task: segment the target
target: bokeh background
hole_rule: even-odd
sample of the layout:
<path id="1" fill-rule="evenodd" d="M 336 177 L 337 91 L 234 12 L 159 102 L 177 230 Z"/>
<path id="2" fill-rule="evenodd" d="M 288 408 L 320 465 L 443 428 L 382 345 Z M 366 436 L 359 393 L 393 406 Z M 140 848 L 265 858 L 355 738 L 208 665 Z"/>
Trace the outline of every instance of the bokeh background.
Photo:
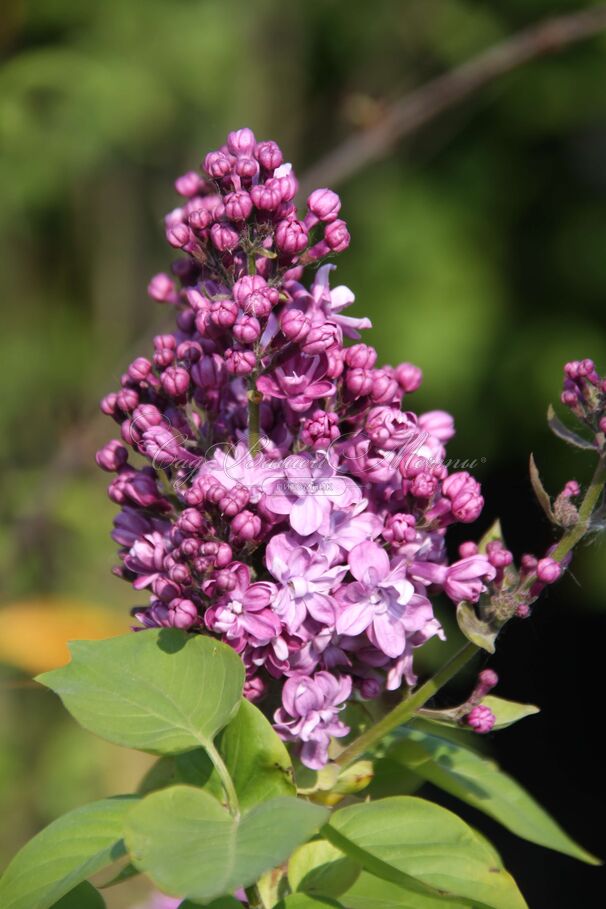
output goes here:
<path id="1" fill-rule="evenodd" d="M 540 18 L 589 6 L 572 0 L 297 0 L 88 0 L 4 0 L 0 8 L 0 229 L 2 303 L 0 433 L 2 476 L 0 555 L 0 818 L 0 866 L 38 827 L 76 804 L 134 786 L 148 759 L 105 744 L 77 728 L 51 696 L 28 682 L 34 672 L 62 658 L 65 637 L 103 636 L 126 627 L 136 595 L 109 573 L 114 556 L 109 534 L 113 510 L 92 453 L 113 431 L 97 413 L 96 400 L 115 386 L 123 366 L 136 353 L 145 353 L 167 313 L 146 298 L 146 280 L 170 262 L 160 219 L 176 202 L 171 182 L 236 127 L 249 124 L 260 138 L 274 137 L 302 172 L 355 131 L 373 128 L 394 99 Z M 475 458 L 488 503 L 478 533 L 500 514 L 509 544 L 518 552 L 545 549 L 552 537 L 528 483 L 528 453 L 533 450 L 547 486 L 556 492 L 568 478 L 587 479 L 592 456 L 567 450 L 545 427 L 546 405 L 558 399 L 563 361 L 589 355 L 606 368 L 606 36 L 602 35 L 498 80 L 339 186 L 354 242 L 339 259 L 338 279 L 356 290 L 358 311 L 373 318 L 371 339 L 385 362 L 413 361 L 426 375 L 416 407 L 452 409 L 459 429 L 450 451 L 454 457 Z M 593 735 L 601 723 L 605 631 L 606 549 L 598 536 L 580 552 L 566 580 L 546 597 L 532 619 L 507 629 L 492 665 L 501 673 L 503 695 L 540 704 L 543 714 L 484 743 L 589 849 L 605 855 L 599 802 L 604 750 Z M 533 909 L 594 905 L 602 873 L 514 839 L 469 811 L 464 815 L 493 836 Z M 134 884 L 107 895 L 110 907 L 130 907 L 144 892 Z"/>

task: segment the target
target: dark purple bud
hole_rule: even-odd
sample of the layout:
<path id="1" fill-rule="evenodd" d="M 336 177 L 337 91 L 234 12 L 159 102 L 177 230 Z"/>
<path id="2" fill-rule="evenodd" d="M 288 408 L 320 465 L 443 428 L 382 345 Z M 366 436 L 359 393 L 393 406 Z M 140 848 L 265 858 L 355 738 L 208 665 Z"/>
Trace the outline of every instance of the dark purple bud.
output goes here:
<path id="1" fill-rule="evenodd" d="M 191 600 L 179 598 L 175 598 L 170 604 L 171 621 L 173 626 L 185 630 L 192 627 L 198 620 L 198 611 L 196 606 Z"/>
<path id="2" fill-rule="evenodd" d="M 268 171 L 272 171 L 278 167 L 283 163 L 283 156 L 279 146 L 272 140 L 258 143 L 255 150 L 255 156 L 262 166 Z"/>
<path id="3" fill-rule="evenodd" d="M 275 238 L 276 247 L 282 252 L 288 255 L 296 255 L 303 251 L 308 244 L 308 234 L 304 224 L 300 221 L 287 221 L 283 220 L 276 225 Z"/>
<path id="4" fill-rule="evenodd" d="M 376 699 L 381 694 L 382 686 L 378 679 L 372 678 L 366 678 L 361 681 L 359 688 L 362 698 L 372 700 Z"/>
<path id="5" fill-rule="evenodd" d="M 323 188 L 312 192 L 308 198 L 307 203 L 309 210 L 320 220 L 326 222 L 333 222 L 337 217 L 341 207 L 341 201 L 338 195 L 329 189 Z"/>
<path id="6" fill-rule="evenodd" d="M 225 199 L 225 214 L 230 220 L 237 221 L 245 221 L 250 215 L 253 208 L 252 200 L 248 192 L 242 190 L 228 194 Z"/>
<path id="7" fill-rule="evenodd" d="M 178 345 L 176 352 L 177 357 L 179 360 L 186 361 L 190 363 L 194 363 L 198 361 L 202 355 L 202 347 L 197 341 L 185 341 Z"/>

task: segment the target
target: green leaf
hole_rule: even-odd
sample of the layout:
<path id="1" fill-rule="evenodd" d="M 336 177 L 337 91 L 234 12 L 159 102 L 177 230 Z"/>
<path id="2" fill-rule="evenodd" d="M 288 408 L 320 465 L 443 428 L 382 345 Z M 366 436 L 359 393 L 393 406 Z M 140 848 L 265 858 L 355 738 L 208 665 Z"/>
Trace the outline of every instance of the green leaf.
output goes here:
<path id="1" fill-rule="evenodd" d="M 339 902 L 329 897 L 319 897 L 304 893 L 293 893 L 275 905 L 272 909 L 344 909 L 344 906 Z"/>
<path id="2" fill-rule="evenodd" d="M 244 810 L 260 802 L 280 796 L 296 794 L 290 757 L 284 744 L 263 714 L 250 702 L 243 699 L 235 717 L 219 735 L 216 744 L 234 783 L 241 807 Z M 178 784 L 193 785 L 204 789 L 218 799 L 223 801 L 223 791 L 221 782 L 209 758 L 201 748 L 182 755 L 162 758 L 149 770 L 140 787 L 140 792 L 144 794 Z"/>
<path id="3" fill-rule="evenodd" d="M 0 880 L 0 906 L 4 909 L 48 909 L 77 885 L 107 865 L 124 855 L 125 851 L 122 835 L 124 819 L 137 798 L 132 795 L 100 801 L 75 809 L 52 823 L 29 841 L 13 859 Z"/>
<path id="4" fill-rule="evenodd" d="M 542 483 L 538 469 L 532 453 L 531 452 L 529 463 L 529 468 L 531 483 L 535 495 L 545 514 L 552 523 L 557 523 L 552 507 L 551 500 Z"/>
<path id="5" fill-rule="evenodd" d="M 456 616 L 459 628 L 465 637 L 477 646 L 485 650 L 490 654 L 494 654 L 495 650 L 495 641 L 500 629 L 493 627 L 490 623 L 483 620 L 478 617 L 473 606 L 463 601 L 457 605 Z"/>
<path id="6" fill-rule="evenodd" d="M 282 797 L 261 803 L 239 818 L 230 815 L 220 803 L 203 790 L 186 786 L 177 786 L 148 795 L 131 811 L 127 820 L 125 837 L 133 863 L 142 871 L 146 872 L 158 887 L 165 892 L 195 900 L 211 899 L 255 882 L 264 871 L 279 865 L 287 859 L 297 845 L 306 840 L 322 825 L 328 813 L 325 808 L 291 797 Z"/>
<path id="7" fill-rule="evenodd" d="M 39 676 L 38 680 L 59 694 L 67 708 L 85 728 L 114 743 L 158 754 L 174 754 L 210 744 L 216 735 L 234 716 L 240 703 L 244 677 L 244 666 L 237 654 L 228 646 L 209 637 L 188 634 L 176 629 L 150 629 L 137 633 L 100 641 L 81 641 L 71 644 L 72 661 L 66 666 Z"/>
<path id="8" fill-rule="evenodd" d="M 201 903 L 194 903 L 188 900 L 180 904 L 179 909 L 199 909 L 202 904 L 207 909 L 242 909 L 242 903 L 233 896 L 224 896 L 209 903 L 199 904 Z"/>
<path id="9" fill-rule="evenodd" d="M 522 719 L 540 713 L 540 708 L 532 704 L 526 704 L 508 700 L 498 697 L 489 695 L 484 697 L 481 703 L 490 708 L 495 717 L 495 724 L 493 728 L 496 730 L 508 727 Z"/>
<path id="10" fill-rule="evenodd" d="M 495 819 L 512 832 L 527 840 L 563 853 L 592 864 L 600 862 L 575 843 L 531 796 L 514 780 L 500 769 L 496 763 L 458 744 L 416 729 L 402 728 L 400 740 L 389 749 L 390 757 L 408 767 L 428 781 L 462 800 Z"/>
<path id="11" fill-rule="evenodd" d="M 299 890 L 314 895 L 338 897 L 352 886 L 360 873 L 361 869 L 359 865 L 326 840 L 319 839 L 301 846 L 292 854 L 288 864 L 288 878 L 290 886 L 293 891 Z"/>
<path id="12" fill-rule="evenodd" d="M 414 797 L 394 797 L 374 802 L 350 806 L 337 811 L 322 832 L 332 843 L 374 875 L 410 890 L 417 888 L 422 895 L 445 896 L 469 900 L 491 909 L 527 909 L 525 902 L 512 878 L 504 869 L 498 855 L 492 847 L 460 818 L 436 804 Z"/>
<path id="13" fill-rule="evenodd" d="M 78 886 L 53 905 L 52 909 L 105 909 L 105 902 L 102 896 L 92 885 L 87 882 L 83 882 Z"/>
<path id="14" fill-rule="evenodd" d="M 549 405 L 547 415 L 547 422 L 550 429 L 558 438 L 579 449 L 596 451 L 596 445 L 580 436 L 568 428 L 559 418 L 556 414 L 552 405 Z"/>
<path id="15" fill-rule="evenodd" d="M 343 896 L 344 905 L 349 909 L 469 909 L 473 904 L 467 901 L 453 900 L 446 901 L 441 897 L 428 894 L 424 894 L 379 878 L 364 871 L 352 886 Z"/>

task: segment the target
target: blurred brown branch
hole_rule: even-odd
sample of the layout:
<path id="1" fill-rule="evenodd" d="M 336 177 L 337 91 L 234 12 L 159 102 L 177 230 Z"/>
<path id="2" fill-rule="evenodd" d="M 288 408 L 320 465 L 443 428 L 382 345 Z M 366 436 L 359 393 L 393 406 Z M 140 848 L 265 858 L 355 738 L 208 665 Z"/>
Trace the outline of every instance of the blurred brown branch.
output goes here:
<path id="1" fill-rule="evenodd" d="M 380 120 L 367 130 L 350 137 L 320 160 L 301 179 L 301 192 L 306 194 L 317 186 L 334 186 L 343 182 L 373 161 L 389 153 L 396 142 L 411 135 L 449 109 L 460 103 L 496 79 L 534 59 L 563 50 L 569 46 L 606 30 L 606 3 L 592 8 L 540 22 L 489 48 L 470 60 L 421 86 L 394 103 Z"/>

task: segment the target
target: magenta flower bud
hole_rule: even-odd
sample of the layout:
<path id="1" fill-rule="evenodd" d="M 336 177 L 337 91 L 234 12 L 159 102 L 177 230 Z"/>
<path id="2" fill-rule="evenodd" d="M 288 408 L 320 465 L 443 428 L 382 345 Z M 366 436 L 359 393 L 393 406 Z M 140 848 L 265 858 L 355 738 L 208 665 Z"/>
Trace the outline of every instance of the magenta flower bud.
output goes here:
<path id="1" fill-rule="evenodd" d="M 301 431 L 301 438 L 304 444 L 314 449 L 327 448 L 334 441 L 338 438 L 340 434 L 338 426 L 339 419 L 337 414 L 324 411 L 320 409 L 316 409 L 312 414 L 312 416 L 304 421 Z"/>
<path id="2" fill-rule="evenodd" d="M 188 629 L 198 621 L 198 611 L 196 605 L 189 599 L 176 598 L 170 602 L 170 609 L 172 625 L 177 628 L 184 629 Z"/>
<path id="3" fill-rule="evenodd" d="M 170 366 L 164 372 L 161 377 L 161 382 L 163 390 L 170 396 L 177 397 L 184 395 L 188 388 L 190 383 L 190 377 L 188 372 L 184 368 L 176 366 Z"/>
<path id="4" fill-rule="evenodd" d="M 372 678 L 366 678 L 361 681 L 359 688 L 361 697 L 365 699 L 376 699 L 381 694 L 382 686 L 378 679 Z"/>
<path id="5" fill-rule="evenodd" d="M 211 239 L 215 247 L 221 252 L 232 250 L 239 244 L 239 232 L 232 226 L 223 222 L 217 222 L 211 228 Z"/>
<path id="6" fill-rule="evenodd" d="M 259 321 L 253 316 L 248 315 L 244 313 L 240 313 L 233 327 L 233 333 L 235 338 L 242 344 L 251 344 L 258 339 L 261 333 L 261 329 Z"/>
<path id="7" fill-rule="evenodd" d="M 373 386 L 373 373 L 371 370 L 354 368 L 347 371 L 345 377 L 345 383 L 348 390 L 355 396 L 365 396 L 369 394 Z"/>
<path id="8" fill-rule="evenodd" d="M 602 433 L 606 433 L 606 417 L 602 417 L 599 422 L 599 428 Z"/>
<path id="9" fill-rule="evenodd" d="M 513 563 L 513 554 L 505 548 L 500 541 L 493 541 L 486 546 L 486 554 L 490 563 L 497 569 L 502 569 Z"/>
<path id="10" fill-rule="evenodd" d="M 279 146 L 272 140 L 258 143 L 255 149 L 255 155 L 260 164 L 268 171 L 272 171 L 279 167 L 283 162 L 283 156 Z"/>
<path id="11" fill-rule="evenodd" d="M 331 190 L 326 188 L 321 188 L 312 192 L 308 198 L 307 205 L 310 211 L 320 220 L 326 222 L 333 222 L 337 217 L 341 207 L 341 201 L 338 195 Z"/>
<path id="12" fill-rule="evenodd" d="M 249 157 L 240 157 L 235 161 L 234 170 L 238 176 L 244 179 L 250 180 L 258 174 L 259 170 L 259 165 L 255 158 Z"/>
<path id="13" fill-rule="evenodd" d="M 295 220 L 291 221 L 282 220 L 276 225 L 275 238 L 276 247 L 282 252 L 288 255 L 296 255 L 303 251 L 308 244 L 308 233 L 303 222 Z"/>
<path id="14" fill-rule="evenodd" d="M 237 304 L 231 300 L 220 300 L 211 304 L 210 312 L 210 316 L 213 323 L 222 328 L 229 328 L 233 326 L 238 316 L 239 312 Z"/>
<path id="15" fill-rule="evenodd" d="M 191 229 L 201 233 L 207 229 L 212 223 L 214 219 L 212 213 L 206 209 L 195 209 L 188 215 L 188 223 Z"/>
<path id="16" fill-rule="evenodd" d="M 283 175 L 278 175 L 277 173 L 273 176 L 279 181 L 282 203 L 290 203 L 294 198 L 298 191 L 298 182 L 292 170 Z M 287 210 L 293 213 L 296 213 L 296 209 L 289 206 Z M 286 217 L 284 214 L 282 217 Z"/>
<path id="17" fill-rule="evenodd" d="M 535 572 L 537 567 L 538 561 L 536 557 L 531 554 L 523 554 L 520 561 L 521 575 L 524 577 Z"/>
<path id="18" fill-rule="evenodd" d="M 218 502 L 219 511 L 228 517 L 233 517 L 242 511 L 244 507 L 248 504 L 250 498 L 248 490 L 242 486 L 235 486 L 226 492 Z"/>
<path id="19" fill-rule="evenodd" d="M 395 368 L 394 375 L 402 390 L 408 393 L 414 392 L 420 387 L 422 380 L 422 370 L 410 363 L 401 363 Z"/>
<path id="20" fill-rule="evenodd" d="M 167 239 L 171 246 L 175 248 L 183 248 L 195 242 L 195 238 L 189 227 L 183 223 L 179 223 L 167 229 L 166 234 Z"/>
<path id="21" fill-rule="evenodd" d="M 400 543 L 413 542 L 416 538 L 416 528 L 415 530 L 416 519 L 411 515 L 403 513 L 388 515 L 382 535 L 385 540 L 390 543 Z"/>
<path id="22" fill-rule="evenodd" d="M 188 534 L 198 534 L 204 527 L 205 522 L 201 513 L 196 508 L 186 508 L 181 514 L 177 522 L 179 529 Z"/>
<path id="23" fill-rule="evenodd" d="M 399 388 L 398 384 L 389 372 L 384 369 L 374 369 L 372 372 L 372 387 L 370 392 L 370 396 L 373 401 L 378 404 L 385 404 L 394 402 L 399 396 Z"/>
<path id="24" fill-rule="evenodd" d="M 212 177 L 216 179 L 220 179 L 231 173 L 232 161 L 227 155 L 220 151 L 215 151 L 207 154 L 204 161 L 204 170 Z"/>
<path id="25" fill-rule="evenodd" d="M 178 193 L 184 197 L 191 198 L 204 189 L 205 183 L 197 172 L 193 171 L 190 171 L 175 180 L 175 188 Z"/>
<path id="26" fill-rule="evenodd" d="M 176 352 L 177 357 L 179 360 L 186 361 L 190 363 L 196 363 L 201 357 L 203 352 L 200 343 L 193 341 L 184 341 L 178 345 Z"/>
<path id="27" fill-rule="evenodd" d="M 300 343 L 305 340 L 311 327 L 311 322 L 308 316 L 302 310 L 287 309 L 283 313 L 280 319 L 280 328 L 282 332 L 288 340 L 296 343 Z"/>
<path id="28" fill-rule="evenodd" d="M 266 692 L 268 687 L 268 683 L 259 676 L 254 676 L 251 678 L 247 678 L 244 683 L 243 692 L 244 697 L 250 702 L 254 703 L 262 699 Z"/>
<path id="29" fill-rule="evenodd" d="M 177 345 L 176 339 L 174 335 L 166 333 L 167 334 L 163 334 L 154 336 L 153 341 L 154 346 L 157 350 L 168 348 L 175 349 Z"/>
<path id="30" fill-rule="evenodd" d="M 153 358 L 154 366 L 162 370 L 169 366 L 174 362 L 175 356 L 174 350 L 167 348 L 156 349 Z"/>
<path id="31" fill-rule="evenodd" d="M 546 557 L 538 561 L 536 569 L 537 578 L 544 584 L 551 584 L 556 582 L 561 577 L 562 571 L 561 565 L 550 557 Z"/>
<path id="32" fill-rule="evenodd" d="M 415 476 L 410 483 L 409 490 L 412 495 L 418 498 L 425 499 L 431 498 L 437 489 L 437 479 L 430 473 L 423 471 Z"/>
<path id="33" fill-rule="evenodd" d="M 476 705 L 470 712 L 465 719 L 466 723 L 478 734 L 487 734 L 492 730 L 495 724 L 495 717 L 490 708 L 480 705 Z"/>
<path id="34" fill-rule="evenodd" d="M 250 128 L 242 128 L 228 133 L 227 142 L 228 149 L 233 155 L 240 156 L 249 156 L 254 153 L 256 145 L 256 140 L 254 134 Z"/>
<path id="35" fill-rule="evenodd" d="M 139 396 L 136 390 L 129 388 L 124 388 L 118 393 L 116 401 L 117 407 L 125 413 L 130 413 L 136 408 L 139 402 Z"/>
<path id="36" fill-rule="evenodd" d="M 531 613 L 530 607 L 526 604 L 520 604 L 517 608 L 515 613 L 517 618 L 524 619 L 529 618 Z"/>
<path id="37" fill-rule="evenodd" d="M 149 376 L 152 370 L 152 363 L 147 359 L 142 357 L 138 357 L 128 366 L 127 374 L 131 381 L 136 382 L 144 382 Z"/>
<path id="38" fill-rule="evenodd" d="M 245 311 L 261 319 L 266 318 L 272 310 L 272 304 L 269 295 L 264 291 L 255 291 L 249 296 L 245 305 Z"/>
<path id="39" fill-rule="evenodd" d="M 272 179 L 263 184 L 259 184 L 251 188 L 250 193 L 251 198 L 256 208 L 262 211 L 275 211 L 280 205 L 282 201 L 281 189 L 277 181 Z"/>
<path id="40" fill-rule="evenodd" d="M 248 192 L 241 190 L 227 195 L 225 199 L 225 213 L 228 218 L 233 221 L 245 221 L 250 215 L 253 208 L 252 200 Z"/>
<path id="41" fill-rule="evenodd" d="M 480 672 L 478 676 L 478 682 L 477 686 L 478 694 L 480 689 L 483 696 L 493 689 L 498 683 L 498 675 L 493 669 L 485 669 Z"/>
<path id="42" fill-rule="evenodd" d="M 107 415 L 111 416 L 115 416 L 116 410 L 117 393 L 111 393 L 102 398 L 100 403 L 100 407 L 101 411 Z"/>
<path id="43" fill-rule="evenodd" d="M 375 349 L 365 344 L 356 344 L 351 347 L 346 349 L 345 354 L 345 362 L 350 368 L 367 369 L 372 369 L 376 363 L 377 353 Z"/>
<path id="44" fill-rule="evenodd" d="M 342 335 L 337 325 L 331 322 L 326 322 L 322 325 L 312 327 L 309 332 L 301 349 L 306 355 L 311 356 L 323 353 L 340 344 L 342 339 Z"/>
<path id="45" fill-rule="evenodd" d="M 108 472 L 116 472 L 128 461 L 128 453 L 125 447 L 117 440 L 112 440 L 96 453 L 96 463 L 104 470 Z"/>
<path id="46" fill-rule="evenodd" d="M 235 516 L 231 523 L 231 534 L 234 539 L 238 541 L 245 542 L 256 539 L 260 535 L 261 529 L 261 519 L 256 515 L 247 509 L 245 509 Z"/>
<path id="47" fill-rule="evenodd" d="M 324 240 L 332 251 L 338 253 L 343 251 L 349 247 L 350 241 L 350 235 L 345 221 L 338 219 L 328 224 L 324 233 Z"/>
<path id="48" fill-rule="evenodd" d="M 174 282 L 169 276 L 164 273 L 159 273 L 150 280 L 147 290 L 149 296 L 157 302 L 170 303 L 177 303 L 178 297 Z"/>
<path id="49" fill-rule="evenodd" d="M 474 556 L 479 552 L 478 547 L 476 543 L 472 541 L 468 541 L 461 544 L 458 549 L 459 554 L 461 559 L 468 558 Z"/>
<path id="50" fill-rule="evenodd" d="M 563 490 L 561 494 L 564 498 L 572 498 L 577 497 L 580 493 L 580 487 L 577 481 L 571 480 L 566 483 Z M 606 420 L 605 423 L 606 426 Z"/>
<path id="51" fill-rule="evenodd" d="M 218 544 L 214 560 L 215 567 L 221 568 L 226 566 L 233 560 L 233 554 L 231 546 L 224 542 Z"/>
<path id="52" fill-rule="evenodd" d="M 163 422 L 164 418 L 161 412 L 155 405 L 147 404 L 140 404 L 133 413 L 133 422 L 139 430 L 143 432 L 153 426 L 159 425 Z"/>
<path id="53" fill-rule="evenodd" d="M 249 350 L 240 350 L 227 348 L 225 352 L 225 362 L 226 368 L 232 375 L 243 376 L 250 375 L 256 366 L 257 360 L 255 353 Z"/>

